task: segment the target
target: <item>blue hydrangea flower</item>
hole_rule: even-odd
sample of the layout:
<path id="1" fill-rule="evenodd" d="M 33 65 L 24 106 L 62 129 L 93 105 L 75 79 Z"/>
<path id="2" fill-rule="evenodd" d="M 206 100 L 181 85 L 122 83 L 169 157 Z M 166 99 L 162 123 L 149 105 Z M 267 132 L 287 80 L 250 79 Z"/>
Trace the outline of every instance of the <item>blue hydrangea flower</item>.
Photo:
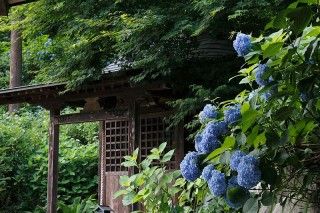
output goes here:
<path id="1" fill-rule="evenodd" d="M 211 178 L 208 181 L 208 186 L 211 192 L 214 196 L 221 196 L 225 194 L 227 186 L 225 176 L 224 174 L 216 170 L 213 170 L 211 174 L 212 174 Z"/>
<path id="2" fill-rule="evenodd" d="M 231 169 L 236 171 L 242 157 L 244 157 L 246 154 L 243 152 L 239 150 L 236 151 L 231 155 L 230 160 L 230 167 Z"/>
<path id="3" fill-rule="evenodd" d="M 207 165 L 203 170 L 201 175 L 204 180 L 208 181 L 212 176 L 212 171 L 214 171 L 214 167 L 211 163 L 210 165 Z"/>
<path id="4" fill-rule="evenodd" d="M 265 101 L 269 101 L 272 96 L 277 93 L 278 89 L 277 85 L 273 85 L 269 90 L 261 94 L 260 98 Z"/>
<path id="5" fill-rule="evenodd" d="M 216 118 L 218 113 L 216 107 L 210 104 L 207 104 L 203 109 L 203 111 L 206 117 L 207 116 L 209 118 Z"/>
<path id="6" fill-rule="evenodd" d="M 200 157 L 198 153 L 196 152 L 189 152 L 184 158 L 180 164 L 180 168 L 182 176 L 187 180 L 189 181 L 193 181 L 197 179 L 201 175 L 200 164 Z"/>
<path id="7" fill-rule="evenodd" d="M 201 140 L 197 139 L 195 145 L 196 150 L 200 153 L 202 154 L 206 154 L 211 152 L 218 148 L 221 144 L 220 142 L 215 135 L 209 133 L 204 131 L 201 137 Z"/>
<path id="8" fill-rule="evenodd" d="M 227 126 L 226 122 L 222 121 L 217 122 L 211 121 L 213 122 L 209 122 L 206 127 L 204 131 L 205 134 L 209 134 L 213 135 L 218 138 L 219 137 L 227 133 Z"/>
<path id="9" fill-rule="evenodd" d="M 240 106 L 238 103 L 237 105 L 229 106 L 227 108 L 224 112 L 224 121 L 229 125 L 231 125 L 237 122 L 240 118 L 241 117 Z"/>
<path id="10" fill-rule="evenodd" d="M 267 69 L 267 65 L 265 64 L 259 64 L 257 68 L 256 67 L 256 71 L 255 75 L 256 81 L 259 86 L 265 86 L 272 81 L 272 80 L 271 76 L 269 79 L 264 79 L 264 75 Z"/>
<path id="11" fill-rule="evenodd" d="M 199 119 L 200 123 L 204 124 L 205 123 L 207 119 L 203 111 L 201 111 L 198 116 L 199 116 Z"/>
<path id="12" fill-rule="evenodd" d="M 255 186 L 260 182 L 261 178 L 261 172 L 259 168 L 259 160 L 252 156 L 248 155 L 243 157 L 242 157 L 240 162 L 237 168 L 238 174 L 237 181 L 239 185 L 245 188 L 249 189 Z"/>
<path id="13" fill-rule="evenodd" d="M 255 157 L 251 155 L 247 155 L 243 157 L 240 162 L 238 166 L 240 166 L 240 163 L 242 164 L 249 165 L 257 166 L 258 168 L 259 164 L 259 160 Z"/>
<path id="14" fill-rule="evenodd" d="M 244 56 L 249 53 L 250 49 L 252 45 L 251 43 L 250 36 L 242 33 L 237 33 L 236 39 L 233 42 L 233 46 L 239 57 L 240 56 Z"/>
<path id="15" fill-rule="evenodd" d="M 212 119 L 217 117 L 218 113 L 216 107 L 210 104 L 207 104 L 199 114 L 199 119 L 201 123 L 205 123 L 208 119 Z"/>
<path id="16" fill-rule="evenodd" d="M 201 143 L 202 139 L 202 133 L 198 133 L 195 137 L 195 147 L 196 151 L 200 152 L 199 151 L 199 144 Z"/>

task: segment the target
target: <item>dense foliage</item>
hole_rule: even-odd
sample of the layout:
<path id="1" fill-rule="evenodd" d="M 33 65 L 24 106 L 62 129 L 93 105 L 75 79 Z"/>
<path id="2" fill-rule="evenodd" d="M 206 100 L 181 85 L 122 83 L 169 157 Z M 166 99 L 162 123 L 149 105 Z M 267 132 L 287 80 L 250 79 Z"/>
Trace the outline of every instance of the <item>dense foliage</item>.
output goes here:
<path id="1" fill-rule="evenodd" d="M 190 0 L 178 1 L 157 1 L 153 2 L 147 1 L 101 1 L 87 0 L 79 2 L 72 0 L 60 0 L 56 1 L 46 0 L 40 0 L 30 4 L 12 9 L 8 20 L 3 18 L 1 22 L 2 41 L 8 42 L 8 30 L 15 28 L 21 29 L 24 37 L 24 70 L 25 80 L 40 82 L 57 81 L 68 81 L 70 86 L 75 86 L 87 79 L 94 79 L 99 77 L 103 68 L 110 63 L 121 60 L 131 67 L 143 71 L 138 73 L 136 80 L 151 79 L 166 76 L 168 81 L 175 81 L 183 76 L 173 74 L 182 72 L 194 78 L 185 78 L 196 83 L 214 81 L 219 75 L 209 79 L 201 77 L 203 72 L 199 69 L 196 79 L 193 70 L 199 68 L 201 63 L 194 63 L 190 58 L 191 50 L 198 45 L 197 37 L 203 33 L 208 33 L 215 39 L 222 39 L 227 40 L 231 31 L 242 30 L 248 32 L 253 31 L 257 34 L 262 30 L 264 25 L 277 10 L 285 5 L 282 0 L 266 1 L 254 1 L 250 0 L 240 1 L 230 0 L 222 1 L 212 0 L 194 1 Z M 3 42 L 3 51 L 0 58 L 8 57 L 8 45 Z M 253 23 L 251 19 L 257 20 Z"/>
<path id="2" fill-rule="evenodd" d="M 305 206 L 305 209 L 319 207 L 319 197 L 318 190 L 320 173 L 319 168 L 319 125 L 320 121 L 319 64 L 319 39 L 320 35 L 319 20 L 319 3 L 315 1 L 296 1 L 278 15 L 266 27 L 267 31 L 278 30 L 268 35 L 255 38 L 251 35 L 238 33 L 233 45 L 239 56 L 244 58 L 246 62 L 240 72 L 241 84 L 249 84 L 252 89 L 241 92 L 235 99 L 218 104 L 218 106 L 206 105 L 198 117 L 202 125 L 195 138 L 195 146 L 196 152 L 191 152 L 186 155 L 180 166 L 182 174 L 186 180 L 200 182 L 201 190 L 210 192 L 211 196 L 221 199 L 234 211 L 255 212 L 263 206 L 271 206 L 278 203 L 282 206 L 291 205 Z M 207 205 L 205 200 L 200 205 Z"/>
<path id="3" fill-rule="evenodd" d="M 33 112 L 22 112 L 18 115 L 14 115 L 2 114 L 0 121 L 0 203 L 0 212 L 17 212 L 29 210 L 33 210 L 36 206 L 44 207 L 46 203 L 47 176 L 48 152 L 47 140 L 48 136 L 48 115 L 41 110 L 36 110 Z M 97 169 L 98 156 L 97 139 L 97 126 L 93 125 L 84 125 L 80 126 L 66 126 L 62 128 L 60 138 L 59 175 L 59 200 L 68 204 L 72 203 L 76 197 L 86 198 L 93 194 L 96 195 L 97 185 Z M 80 128 L 83 135 L 87 135 L 86 140 L 74 136 Z"/>
<path id="4" fill-rule="evenodd" d="M 184 209 L 175 203 L 175 195 L 182 190 L 178 186 L 174 185 L 176 178 L 180 176 L 180 171 L 167 171 L 166 163 L 170 162 L 175 150 L 171 150 L 166 153 L 164 153 L 166 147 L 166 143 L 162 143 L 158 148 L 153 148 L 148 156 L 140 162 L 138 162 L 138 155 L 139 149 L 136 149 L 131 156 L 125 156 L 126 161 L 121 164 L 124 166 L 138 171 L 135 174 L 130 176 L 121 176 L 119 182 L 121 186 L 121 190 L 117 191 L 114 196 L 116 197 L 123 196 L 123 204 L 127 206 L 140 202 L 148 212 L 180 212 Z"/>
<path id="5" fill-rule="evenodd" d="M 178 178 L 177 172 L 165 172 L 165 166 L 152 166 L 151 160 L 168 161 L 172 154 L 161 156 L 164 148 L 154 149 L 150 158 L 140 163 L 135 161 L 137 153 L 127 159 L 126 166 L 136 166 L 140 172 L 130 177 L 122 177 L 121 184 L 127 189 L 118 193 L 125 195 L 125 205 L 141 201 L 148 208 L 158 212 L 232 212 L 236 211 L 255 212 L 261 207 L 298 201 L 312 205 L 318 205 L 319 199 L 314 189 L 319 183 L 319 115 L 320 111 L 319 90 L 319 2 L 315 0 L 297 0 L 284 10 L 291 1 L 279 0 L 266 1 L 262 0 L 213 0 L 151 1 L 137 0 L 121 1 L 85 0 L 80 2 L 73 0 L 40 0 L 33 3 L 12 9 L 9 18 L 0 18 L 0 88 L 8 86 L 9 34 L 10 29 L 21 29 L 23 36 L 23 84 L 58 81 L 66 81 L 71 89 L 87 80 L 99 78 L 107 65 L 113 62 L 121 62 L 130 71 L 132 67 L 135 81 L 162 79 L 173 87 L 179 99 L 170 104 L 178 110 L 170 124 L 175 125 L 205 105 L 197 120 L 189 124 L 190 129 L 199 128 L 190 138 L 195 138 L 195 151 L 187 154 L 181 165 L 181 173 L 185 178 Z M 18 116 L 1 115 L 0 127 L 0 209 L 8 212 L 31 210 L 37 205 L 44 206 L 46 194 L 47 154 L 47 116 L 43 111 L 29 109 Z M 84 207 L 86 203 L 75 197 L 85 198 L 96 193 L 97 147 L 95 126 L 74 126 L 63 129 L 61 136 L 59 199 L 66 203 L 59 206 L 67 211 Z M 200 59 L 192 56 L 193 51 L 199 44 L 199 38 L 206 33 L 214 39 L 225 40 L 236 37 L 233 46 L 239 57 L 214 58 Z M 242 77 L 241 87 L 233 85 L 237 78 L 228 81 L 245 61 L 238 77 Z M 248 88 L 229 102 L 240 89 Z"/>

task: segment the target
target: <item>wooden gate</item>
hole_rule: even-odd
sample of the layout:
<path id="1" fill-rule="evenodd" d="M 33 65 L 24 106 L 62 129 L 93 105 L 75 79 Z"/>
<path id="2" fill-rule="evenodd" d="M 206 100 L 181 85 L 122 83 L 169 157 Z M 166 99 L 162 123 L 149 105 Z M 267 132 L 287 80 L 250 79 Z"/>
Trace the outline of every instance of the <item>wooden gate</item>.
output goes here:
<path id="1" fill-rule="evenodd" d="M 113 194 L 120 189 L 119 181 L 119 177 L 123 175 L 128 175 L 129 173 L 128 169 L 120 165 L 124 160 L 123 156 L 130 155 L 135 148 L 139 147 L 140 150 L 139 155 L 139 159 L 142 160 L 149 154 L 151 149 L 158 146 L 165 141 L 167 142 L 167 150 L 176 149 L 176 153 L 173 158 L 168 164 L 168 168 L 172 169 L 176 168 L 180 162 L 183 155 L 183 132 L 181 128 L 178 128 L 171 132 L 166 131 L 166 127 L 163 120 L 163 115 L 151 114 L 153 115 L 141 115 L 139 126 L 140 132 L 138 142 L 135 146 L 129 138 L 130 122 L 128 118 L 123 118 L 115 120 L 110 120 L 101 122 L 100 145 L 100 182 L 99 187 L 100 193 L 100 205 L 109 205 L 115 212 L 122 213 L 130 212 L 132 207 L 126 207 L 122 205 L 122 198 L 113 199 Z"/>

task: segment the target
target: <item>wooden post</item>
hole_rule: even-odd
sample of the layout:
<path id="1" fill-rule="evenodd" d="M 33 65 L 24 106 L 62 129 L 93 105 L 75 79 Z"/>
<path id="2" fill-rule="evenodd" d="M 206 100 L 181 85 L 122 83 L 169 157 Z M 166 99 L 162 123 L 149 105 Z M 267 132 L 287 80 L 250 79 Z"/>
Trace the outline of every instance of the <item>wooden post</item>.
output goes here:
<path id="1" fill-rule="evenodd" d="M 60 110 L 50 110 L 50 116 L 49 137 L 48 162 L 48 175 L 47 182 L 48 180 L 47 191 L 47 213 L 56 213 L 57 211 L 57 197 L 58 169 L 58 165 L 59 143 L 59 125 L 54 122 L 54 116 L 56 116 L 60 114 Z"/>
<path id="2" fill-rule="evenodd" d="M 8 14 L 8 5 L 6 0 L 0 0 L 0 16 L 7 16 Z"/>
<path id="3" fill-rule="evenodd" d="M 136 100 L 132 100 L 129 105 L 129 142 L 130 150 L 128 150 L 132 153 L 136 148 L 141 148 L 141 128 L 140 103 Z M 138 210 L 139 208 L 139 204 L 135 204 L 131 206 L 131 210 L 134 211 Z M 137 171 L 130 169 L 129 171 L 129 175 L 131 175 L 137 172 Z"/>
<path id="4" fill-rule="evenodd" d="M 9 88 L 12 88 L 16 87 L 21 86 L 21 82 L 22 62 L 22 44 L 21 31 L 17 29 L 15 29 L 11 31 L 11 40 L 10 61 L 10 83 Z M 16 112 L 19 108 L 19 104 L 10 104 L 9 107 L 9 112 L 12 113 Z"/>
<path id="5" fill-rule="evenodd" d="M 106 169 L 106 136 L 105 121 L 100 121 L 99 136 L 99 194 L 98 192 L 99 205 L 104 206 L 106 206 L 106 173 L 105 175 Z"/>
<path id="6" fill-rule="evenodd" d="M 136 148 L 140 148 L 141 146 L 141 127 L 140 104 L 138 101 L 134 100 L 132 100 L 129 106 L 129 139 L 130 153 L 132 153 Z M 133 173 L 134 173 L 134 171 L 130 171 Z"/>
<path id="7" fill-rule="evenodd" d="M 184 142 L 185 144 L 184 137 L 184 126 L 183 122 L 181 122 L 175 127 L 174 132 L 174 137 L 173 139 L 175 151 L 175 168 L 178 169 L 181 162 L 184 156 Z"/>

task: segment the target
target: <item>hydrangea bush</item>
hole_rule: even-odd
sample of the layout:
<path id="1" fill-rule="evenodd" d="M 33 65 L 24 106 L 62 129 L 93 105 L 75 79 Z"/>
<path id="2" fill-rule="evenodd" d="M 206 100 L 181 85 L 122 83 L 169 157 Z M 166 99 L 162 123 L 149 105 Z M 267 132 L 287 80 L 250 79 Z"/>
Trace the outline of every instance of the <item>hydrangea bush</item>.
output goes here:
<path id="1" fill-rule="evenodd" d="M 273 205 L 277 203 L 283 206 L 289 203 L 307 204 L 311 206 L 319 206 L 320 200 L 318 191 L 320 172 L 320 127 L 320 70 L 319 66 L 320 52 L 320 38 L 319 14 L 315 12 L 319 5 L 314 1 L 297 1 L 292 4 L 270 23 L 266 26 L 266 30 L 273 29 L 274 33 L 256 38 L 251 35 L 241 33 L 237 34 L 233 44 L 236 53 L 246 61 L 239 73 L 242 78 L 239 84 L 247 84 L 250 89 L 242 92 L 233 100 L 222 103 L 207 104 L 197 117 L 202 125 L 195 139 L 195 151 L 187 154 L 180 167 L 183 177 L 190 183 L 198 183 L 206 198 L 199 204 L 204 206 L 211 200 L 222 200 L 227 204 L 230 211 L 257 212 L 260 207 Z"/>

